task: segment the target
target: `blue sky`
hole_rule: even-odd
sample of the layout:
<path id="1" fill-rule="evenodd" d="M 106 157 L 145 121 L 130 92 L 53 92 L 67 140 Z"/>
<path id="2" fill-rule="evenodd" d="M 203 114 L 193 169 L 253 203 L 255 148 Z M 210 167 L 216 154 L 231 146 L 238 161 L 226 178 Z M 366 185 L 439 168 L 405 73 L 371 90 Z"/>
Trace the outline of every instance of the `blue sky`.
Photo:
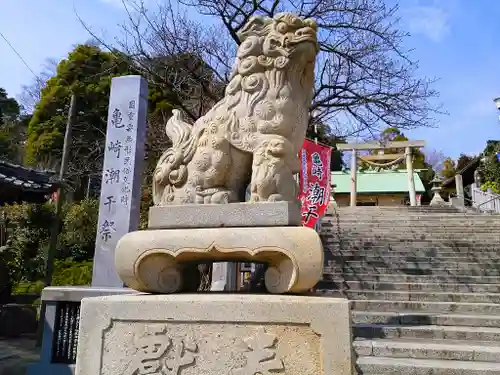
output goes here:
<path id="1" fill-rule="evenodd" d="M 449 114 L 438 117 L 439 128 L 414 130 L 408 133 L 411 138 L 426 140 L 429 148 L 437 150 L 456 158 L 461 152 L 477 153 L 483 150 L 487 139 L 500 139 L 500 122 L 492 99 L 500 94 L 500 29 L 498 25 L 500 18 L 500 2 L 495 0 L 472 1 L 468 0 L 402 0 L 401 6 L 402 26 L 412 34 L 405 42 L 405 48 L 414 49 L 411 56 L 420 62 L 419 75 L 440 78 L 435 87 L 440 91 L 441 95 L 438 101 Z M 36 73 L 43 69 L 43 65 L 47 58 L 62 59 L 76 44 L 87 41 L 90 36 L 76 18 L 75 11 L 97 32 L 109 40 L 119 33 L 119 25 L 125 16 L 118 0 L 3 0 L 0 9 L 0 31 L 18 51 Z M 30 82 L 34 77 L 4 41 L 0 38 L 0 54 L 1 58 L 0 87 L 4 87 L 12 97 L 21 93 L 21 86 Z"/>

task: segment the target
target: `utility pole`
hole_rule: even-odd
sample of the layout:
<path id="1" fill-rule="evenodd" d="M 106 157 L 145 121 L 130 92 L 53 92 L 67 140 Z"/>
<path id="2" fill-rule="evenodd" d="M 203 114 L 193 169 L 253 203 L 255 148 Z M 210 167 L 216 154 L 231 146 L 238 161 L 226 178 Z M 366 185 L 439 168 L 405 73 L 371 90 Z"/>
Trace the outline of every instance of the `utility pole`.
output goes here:
<path id="1" fill-rule="evenodd" d="M 61 221 L 62 201 L 63 203 L 65 193 L 64 186 L 64 176 L 66 172 L 68 164 L 72 134 L 72 129 L 76 114 L 76 96 L 73 92 L 72 94 L 70 102 L 63 146 L 63 150 L 61 162 L 58 179 L 58 185 L 55 214 L 51 230 L 50 244 L 46 254 L 44 286 L 50 286 L 52 282 L 55 256 L 57 249 L 57 241 L 60 229 Z M 37 346 L 41 345 L 43 334 L 43 328 L 45 324 L 46 304 L 42 301 L 41 305 L 39 322 L 37 336 Z"/>
<path id="2" fill-rule="evenodd" d="M 64 139 L 62 158 L 59 172 L 58 185 L 59 183 L 55 211 L 55 217 L 51 232 L 50 245 L 47 254 L 45 268 L 46 273 L 45 276 L 45 286 L 50 286 L 52 282 L 55 255 L 57 248 L 57 240 L 60 230 L 62 203 L 64 199 L 64 195 L 65 191 L 64 186 L 64 176 L 67 170 L 72 134 L 72 129 L 76 113 L 76 96 L 73 92 L 71 98 Z"/>

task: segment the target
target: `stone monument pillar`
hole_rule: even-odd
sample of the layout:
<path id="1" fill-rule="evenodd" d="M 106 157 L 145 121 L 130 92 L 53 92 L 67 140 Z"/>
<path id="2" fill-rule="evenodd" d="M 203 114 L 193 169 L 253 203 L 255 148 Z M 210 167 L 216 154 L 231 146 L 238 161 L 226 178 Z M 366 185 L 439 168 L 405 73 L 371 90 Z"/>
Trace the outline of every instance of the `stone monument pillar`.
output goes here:
<path id="1" fill-rule="evenodd" d="M 102 179 L 96 245 L 93 266 L 92 287 L 123 287 L 123 282 L 115 271 L 114 253 L 117 242 L 124 234 L 138 229 L 139 219 L 140 199 L 144 158 L 144 149 L 146 133 L 147 101 L 148 91 L 147 82 L 143 77 L 136 75 L 125 76 L 112 78 L 108 115 L 108 121 L 106 137 L 106 144 Z"/>
<path id="2" fill-rule="evenodd" d="M 153 192 L 155 206 L 150 209 L 148 230 L 127 233 L 118 241 L 115 251 L 115 265 L 122 282 L 143 294 L 90 298 L 82 300 L 76 371 L 77 375 L 165 374 L 172 375 L 260 375 L 279 373 L 285 375 L 350 375 L 353 371 L 349 304 L 346 299 L 304 296 L 322 277 L 324 255 L 321 240 L 316 230 L 301 226 L 301 216 L 294 174 L 301 169 L 297 153 L 304 142 L 314 79 L 314 63 L 318 50 L 315 21 L 298 19 L 293 14 L 281 13 L 272 18 L 254 17 L 239 32 L 238 59 L 224 98 L 192 126 L 182 120 L 180 112 L 175 111 L 165 127 L 173 145 L 161 157 L 154 173 Z M 227 261 L 265 263 L 265 287 L 270 294 L 197 294 L 196 264 Z M 250 201 L 245 203 L 245 189 L 250 181 Z"/>

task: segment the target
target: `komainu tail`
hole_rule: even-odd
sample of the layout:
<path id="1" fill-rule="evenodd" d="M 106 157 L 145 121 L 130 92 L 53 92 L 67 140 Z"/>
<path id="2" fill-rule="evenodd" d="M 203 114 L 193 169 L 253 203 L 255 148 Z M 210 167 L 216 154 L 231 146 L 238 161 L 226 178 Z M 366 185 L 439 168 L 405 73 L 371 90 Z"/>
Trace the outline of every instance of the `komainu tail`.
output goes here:
<path id="1" fill-rule="evenodd" d="M 172 146 L 163 153 L 158 162 L 153 177 L 153 200 L 155 205 L 161 205 L 171 203 L 175 198 L 175 191 L 180 188 L 186 183 L 188 175 L 187 165 L 191 160 L 196 150 L 196 138 L 193 134 L 191 125 L 182 120 L 180 110 L 173 110 L 172 116 L 167 122 L 165 129 L 167 136 L 172 140 Z"/>

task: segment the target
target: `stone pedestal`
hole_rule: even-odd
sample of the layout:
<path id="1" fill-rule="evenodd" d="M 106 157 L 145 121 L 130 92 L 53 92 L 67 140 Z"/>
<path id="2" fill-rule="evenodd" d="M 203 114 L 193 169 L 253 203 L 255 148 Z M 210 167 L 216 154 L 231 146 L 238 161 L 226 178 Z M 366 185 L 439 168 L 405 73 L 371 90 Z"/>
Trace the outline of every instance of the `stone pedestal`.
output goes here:
<path id="1" fill-rule="evenodd" d="M 214 294 L 149 295 L 139 294 L 86 298 L 82 302 L 76 375 L 120 375 L 124 374 L 189 375 L 268 375 L 276 373 L 284 375 L 347 375 L 352 373 L 351 342 L 349 303 L 344 299 L 297 296 Z"/>
<path id="2" fill-rule="evenodd" d="M 119 276 L 127 286 L 142 292 L 157 293 L 194 292 L 190 288 L 186 275 L 186 268 L 194 263 L 209 262 L 261 262 L 269 265 L 265 275 L 265 284 L 268 291 L 275 294 L 308 292 L 321 279 L 324 254 L 321 240 L 317 232 L 312 229 L 300 226 L 300 210 L 296 204 L 285 202 L 259 204 L 245 203 L 218 205 L 196 205 L 151 207 L 148 230 L 128 233 L 120 239 L 115 250 L 115 265 Z"/>

